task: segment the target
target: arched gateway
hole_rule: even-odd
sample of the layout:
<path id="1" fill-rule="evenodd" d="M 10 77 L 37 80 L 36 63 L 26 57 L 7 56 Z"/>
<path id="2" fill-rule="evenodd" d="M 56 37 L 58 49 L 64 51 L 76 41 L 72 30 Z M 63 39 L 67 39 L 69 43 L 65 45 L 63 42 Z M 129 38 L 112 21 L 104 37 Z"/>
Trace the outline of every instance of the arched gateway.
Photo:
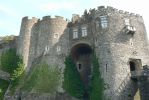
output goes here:
<path id="1" fill-rule="evenodd" d="M 86 88 L 87 88 L 87 87 L 89 83 L 90 76 L 91 70 L 91 58 L 92 50 L 91 46 L 87 45 L 89 44 L 82 43 L 78 43 L 80 44 L 77 44 L 71 48 L 71 54 L 75 63 L 79 73 L 80 73 L 81 78 Z"/>

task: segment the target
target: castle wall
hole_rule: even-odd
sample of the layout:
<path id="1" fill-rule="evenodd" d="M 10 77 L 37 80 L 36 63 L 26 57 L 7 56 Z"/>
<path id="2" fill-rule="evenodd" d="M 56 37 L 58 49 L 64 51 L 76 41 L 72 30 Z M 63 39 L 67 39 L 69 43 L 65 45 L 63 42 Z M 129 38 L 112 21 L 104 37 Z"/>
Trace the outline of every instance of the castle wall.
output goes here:
<path id="1" fill-rule="evenodd" d="M 78 44 L 83 43 L 87 44 L 96 51 L 96 54 L 99 59 L 99 62 L 101 67 L 100 69 L 106 85 L 105 95 L 109 98 L 112 98 L 116 91 L 121 87 L 119 94 L 126 90 L 130 91 L 130 94 L 124 94 L 125 100 L 132 100 L 138 86 L 134 85 L 132 86 L 133 83 L 130 77 L 126 80 L 126 79 L 130 72 L 130 66 L 129 64 L 130 58 L 137 59 L 141 59 L 142 64 L 143 66 L 149 63 L 148 46 L 148 42 L 147 35 L 142 17 L 139 15 L 134 14 L 115 9 L 116 8 L 108 7 L 106 8 L 101 6 L 97 9 L 93 9 L 88 12 L 90 13 L 86 13 L 81 17 L 77 16 L 76 18 L 74 17 L 72 22 L 69 23 L 59 16 L 52 18 L 49 16 L 45 16 L 42 20 L 23 18 L 21 26 L 19 42 L 18 53 L 23 56 L 24 61 L 26 65 L 30 68 L 35 61 L 39 60 L 39 58 L 44 60 L 50 65 L 57 65 L 62 71 L 61 75 L 63 79 L 64 62 L 66 55 L 70 54 L 72 48 Z M 135 33 L 126 33 L 125 28 L 126 27 L 125 23 L 125 19 L 129 19 L 129 24 L 137 29 Z M 103 28 L 101 24 L 101 16 L 106 16 L 107 27 Z M 73 29 L 77 29 L 78 33 L 78 37 L 73 40 Z M 87 36 L 82 36 L 82 27 L 86 27 L 87 31 Z M 119 96 L 115 96 L 113 100 L 119 100 Z M 124 81 L 128 81 L 122 88 L 121 86 Z M 61 91 L 62 87 L 62 80 L 61 85 L 59 91 Z M 130 90 L 134 90 L 133 92 Z M 132 95 L 132 97 L 128 96 Z"/>

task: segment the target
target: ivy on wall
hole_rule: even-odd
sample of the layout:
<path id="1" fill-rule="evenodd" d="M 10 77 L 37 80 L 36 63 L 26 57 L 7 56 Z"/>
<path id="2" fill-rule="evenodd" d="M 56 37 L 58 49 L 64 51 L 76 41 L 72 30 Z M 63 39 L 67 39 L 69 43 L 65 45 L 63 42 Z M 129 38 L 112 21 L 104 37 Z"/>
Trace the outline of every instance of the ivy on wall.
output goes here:
<path id="1" fill-rule="evenodd" d="M 10 73 L 11 75 L 15 69 L 16 69 L 18 64 L 16 63 L 18 63 L 20 59 L 18 55 L 16 54 L 16 50 L 14 49 L 10 49 L 6 50 L 6 51 L 2 53 L 1 58 L 1 65 L 0 69 L 4 70 L 5 71 Z"/>
<path id="2" fill-rule="evenodd" d="M 8 87 L 9 83 L 8 81 L 2 80 L 0 78 L 0 100 L 3 100 L 4 96 L 5 93 Z"/>

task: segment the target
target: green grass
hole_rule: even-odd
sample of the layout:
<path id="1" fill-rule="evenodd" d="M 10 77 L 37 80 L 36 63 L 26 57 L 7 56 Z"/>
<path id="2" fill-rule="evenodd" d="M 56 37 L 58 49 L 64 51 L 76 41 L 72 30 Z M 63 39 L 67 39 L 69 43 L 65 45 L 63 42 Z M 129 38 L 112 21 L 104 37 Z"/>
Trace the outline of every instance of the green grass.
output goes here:
<path id="1" fill-rule="evenodd" d="M 52 93 L 56 92 L 57 89 L 59 85 L 60 81 L 60 72 L 58 68 L 59 67 L 53 66 L 48 66 L 47 64 L 43 63 L 41 64 L 40 64 L 36 66 L 35 65 L 32 72 L 29 76 L 28 74 L 29 78 L 28 76 L 26 83 L 25 81 L 23 88 L 22 89 L 26 91 L 30 92 L 34 91 L 32 92 L 43 93 Z"/>
<path id="2" fill-rule="evenodd" d="M 8 87 L 9 83 L 8 81 L 2 80 L 0 78 L 0 100 L 3 100 L 4 96 L 5 93 Z"/>

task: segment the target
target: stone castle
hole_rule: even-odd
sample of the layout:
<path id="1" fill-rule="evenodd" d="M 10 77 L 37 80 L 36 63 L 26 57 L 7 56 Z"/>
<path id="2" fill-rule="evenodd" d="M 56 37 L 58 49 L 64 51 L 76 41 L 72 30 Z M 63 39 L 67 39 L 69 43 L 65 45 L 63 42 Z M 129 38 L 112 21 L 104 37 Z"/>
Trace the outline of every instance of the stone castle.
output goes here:
<path id="1" fill-rule="evenodd" d="M 55 64 L 59 66 L 62 70 L 65 68 L 64 61 L 66 56 L 72 55 L 73 59 L 76 64 L 78 70 L 84 83 L 88 84 L 92 64 L 91 63 L 91 54 L 95 51 L 100 63 L 102 76 L 105 82 L 108 87 L 105 91 L 104 95 L 107 97 L 106 100 L 133 100 L 134 96 L 139 88 L 141 100 L 149 100 L 149 82 L 148 73 L 149 55 L 149 49 L 147 35 L 144 24 L 143 19 L 140 15 L 119 10 L 112 7 L 107 7 L 101 6 L 96 9 L 90 9 L 88 13 L 86 9 L 81 17 L 75 13 L 72 17 L 72 21 L 65 20 L 60 16 L 55 16 L 55 19 L 48 16 L 43 17 L 42 20 L 35 18 L 30 19 L 27 17 L 23 17 L 20 32 L 20 34 L 17 39 L 17 50 L 18 54 L 22 55 L 26 68 L 27 72 L 31 71 L 32 65 L 39 60 L 43 59 L 49 64 Z M 61 85 L 58 92 L 62 92 L 63 90 Z M 32 98 L 32 100 L 38 100 L 37 98 L 35 99 Z"/>

